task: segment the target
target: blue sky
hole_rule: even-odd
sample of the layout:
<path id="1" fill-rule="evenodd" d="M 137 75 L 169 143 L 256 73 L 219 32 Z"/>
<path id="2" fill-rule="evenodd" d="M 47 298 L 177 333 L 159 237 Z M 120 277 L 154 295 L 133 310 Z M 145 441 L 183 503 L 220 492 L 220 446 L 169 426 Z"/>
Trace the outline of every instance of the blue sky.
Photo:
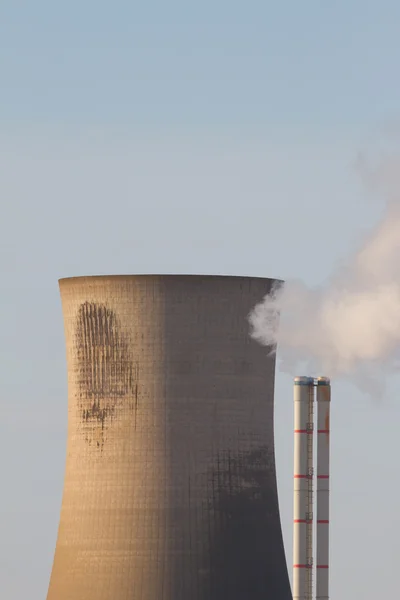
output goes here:
<path id="1" fill-rule="evenodd" d="M 62 4 L 40 0 L 34 2 L 3 2 L 0 10 L 1 66 L 2 73 L 1 118 L 7 121 L 76 124 L 86 125 L 90 123 L 155 128 L 234 127 L 274 128 L 283 123 L 285 128 L 305 124 L 316 127 L 367 126 L 396 112 L 400 97 L 395 85 L 400 7 L 397 2 L 341 1 L 332 3 L 310 2 L 206 2 L 201 3 L 169 2 L 71 2 Z"/>
<path id="2" fill-rule="evenodd" d="M 42 600 L 46 594 L 54 548 L 61 499 L 66 437 L 66 376 L 63 331 L 57 279 L 64 276 L 103 273 L 183 272 L 298 277 L 317 286 L 381 215 L 382 205 L 368 197 L 354 166 L 360 152 L 377 155 L 384 149 L 398 149 L 400 92 L 397 74 L 400 51 L 400 3 L 385 1 L 287 2 L 146 2 L 24 2 L 4 0 L 0 8 L 0 373 L 1 389 L 0 448 L 2 479 L 0 506 L 0 576 L 2 595 L 9 600 Z M 332 452 L 332 596 L 346 600 L 393 597 L 397 584 L 398 530 L 397 438 L 400 409 L 395 400 L 398 378 L 392 378 L 387 398 L 375 404 L 349 385 L 334 381 Z M 276 391 L 276 437 L 281 509 L 289 569 L 291 562 L 292 481 L 292 393 L 290 377 L 278 372 Z"/>

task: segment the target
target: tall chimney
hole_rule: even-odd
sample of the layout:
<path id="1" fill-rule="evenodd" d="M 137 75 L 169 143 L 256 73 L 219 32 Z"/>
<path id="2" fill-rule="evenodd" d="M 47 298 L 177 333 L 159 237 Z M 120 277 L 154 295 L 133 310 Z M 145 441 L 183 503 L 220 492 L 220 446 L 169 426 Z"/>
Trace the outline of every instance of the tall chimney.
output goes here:
<path id="1" fill-rule="evenodd" d="M 328 600 L 329 596 L 329 488 L 330 466 L 330 414 L 331 392 L 330 380 L 326 377 L 319 377 L 316 381 L 317 391 L 316 395 L 317 401 L 317 422 L 318 426 L 317 441 L 317 524 L 316 547 L 316 596 L 317 600 Z"/>
<path id="2" fill-rule="evenodd" d="M 303 377 L 294 378 L 294 527 L 293 550 L 293 600 L 312 600 L 313 528 L 313 421 L 314 381 L 312 377 Z"/>

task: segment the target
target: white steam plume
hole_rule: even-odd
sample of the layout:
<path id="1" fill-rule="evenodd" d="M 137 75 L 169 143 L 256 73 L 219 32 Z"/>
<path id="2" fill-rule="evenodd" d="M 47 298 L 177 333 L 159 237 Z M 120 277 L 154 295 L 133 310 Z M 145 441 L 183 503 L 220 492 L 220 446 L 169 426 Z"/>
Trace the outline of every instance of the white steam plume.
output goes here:
<path id="1" fill-rule="evenodd" d="M 400 162 L 386 162 L 377 170 L 368 173 L 368 184 L 385 184 L 385 192 L 389 197 L 383 217 L 358 250 L 346 260 L 344 267 L 334 272 L 327 284 L 319 288 L 310 288 L 300 281 L 290 281 L 282 288 L 278 287 L 251 311 L 249 318 L 252 337 L 263 345 L 271 346 L 274 353 L 278 341 L 282 370 L 292 373 L 302 365 L 312 374 L 321 374 L 352 379 L 358 386 L 378 395 L 382 390 L 382 376 L 387 372 L 396 371 L 400 365 L 400 204 L 393 196 Z"/>

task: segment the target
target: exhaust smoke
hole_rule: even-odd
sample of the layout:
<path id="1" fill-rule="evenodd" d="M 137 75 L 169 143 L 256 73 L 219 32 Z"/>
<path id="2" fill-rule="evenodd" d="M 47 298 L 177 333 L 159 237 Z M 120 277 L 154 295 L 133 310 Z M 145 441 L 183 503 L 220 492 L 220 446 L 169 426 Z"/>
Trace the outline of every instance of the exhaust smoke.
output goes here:
<path id="1" fill-rule="evenodd" d="M 301 368 L 307 372 L 329 372 L 332 377 L 350 379 L 362 389 L 378 395 L 382 390 L 382 374 L 397 370 L 400 365 L 400 204 L 395 197 L 400 161 L 385 161 L 372 171 L 363 161 L 358 165 L 365 181 L 375 191 L 383 191 L 387 199 L 381 219 L 359 246 L 332 274 L 326 283 L 318 287 L 309 287 L 299 279 L 287 282 L 284 287 L 277 287 L 252 310 L 249 316 L 251 337 L 275 352 L 279 335 L 279 360 L 281 369 L 293 375 L 295 371 Z"/>

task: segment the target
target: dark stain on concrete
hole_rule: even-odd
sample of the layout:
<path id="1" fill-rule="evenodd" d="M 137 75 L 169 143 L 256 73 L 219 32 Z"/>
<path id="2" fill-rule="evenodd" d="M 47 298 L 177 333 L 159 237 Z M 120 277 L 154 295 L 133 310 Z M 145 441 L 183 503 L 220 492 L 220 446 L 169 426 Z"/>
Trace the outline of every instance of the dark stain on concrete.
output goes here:
<path id="1" fill-rule="evenodd" d="M 116 417 L 118 408 L 126 408 L 134 410 L 136 422 L 138 406 L 139 366 L 132 359 L 128 335 L 123 330 L 115 311 L 102 304 L 85 302 L 81 306 L 78 312 L 76 327 L 76 353 L 77 363 L 76 370 L 79 398 L 78 404 L 82 423 L 84 423 L 85 438 L 88 443 L 103 449 L 106 438 L 106 428 Z"/>
<path id="2" fill-rule="evenodd" d="M 203 583 L 203 597 L 212 600 L 223 598 L 234 600 L 277 598 L 284 600 L 291 598 L 287 583 L 287 572 L 282 563 L 283 547 L 275 480 L 274 455 L 268 447 L 262 446 L 257 449 L 233 455 L 228 451 L 215 457 L 214 470 L 209 474 L 208 481 L 209 494 L 207 512 L 211 521 L 208 525 L 209 538 L 208 561 L 204 559 L 204 569 L 208 571 L 209 576 Z"/>

